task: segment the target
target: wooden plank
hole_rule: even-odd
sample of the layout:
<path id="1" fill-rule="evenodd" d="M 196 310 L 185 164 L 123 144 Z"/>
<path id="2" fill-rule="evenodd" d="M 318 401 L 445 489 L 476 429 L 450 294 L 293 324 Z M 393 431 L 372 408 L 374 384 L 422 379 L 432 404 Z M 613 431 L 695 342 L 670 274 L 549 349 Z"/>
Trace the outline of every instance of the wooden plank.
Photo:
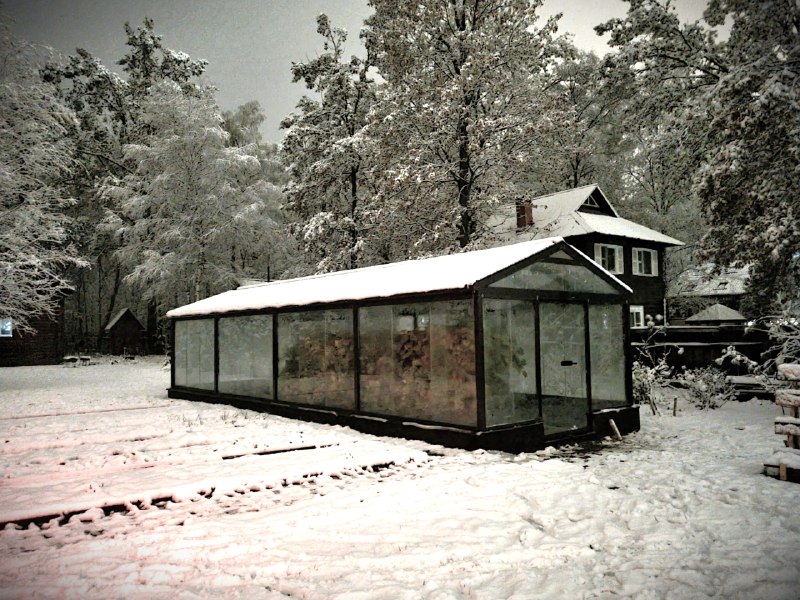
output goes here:
<path id="1" fill-rule="evenodd" d="M 800 407 L 800 389 L 795 390 L 791 389 L 783 389 L 775 391 L 775 403 L 780 406 L 789 407 Z"/>
<path id="2" fill-rule="evenodd" d="M 779 379 L 783 379 L 791 381 L 800 381 L 800 364 L 792 363 L 786 363 L 777 366 L 777 376 Z"/>
<path id="3" fill-rule="evenodd" d="M 781 435 L 800 436 L 800 425 L 795 424 L 791 423 L 781 423 L 775 422 L 775 433 Z"/>

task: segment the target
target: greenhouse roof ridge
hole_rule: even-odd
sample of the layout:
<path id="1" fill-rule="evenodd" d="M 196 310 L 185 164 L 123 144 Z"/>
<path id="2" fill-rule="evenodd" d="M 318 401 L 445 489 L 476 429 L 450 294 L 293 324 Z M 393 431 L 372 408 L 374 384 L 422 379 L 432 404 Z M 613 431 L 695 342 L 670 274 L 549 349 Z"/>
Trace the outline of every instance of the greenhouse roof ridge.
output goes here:
<path id="1" fill-rule="evenodd" d="M 393 263 L 245 286 L 170 310 L 167 314 L 169 318 L 207 315 L 231 312 L 306 306 L 339 302 L 389 298 L 402 295 L 463 290 L 502 270 L 534 256 L 563 241 L 562 237 L 552 237 L 482 250 Z"/>

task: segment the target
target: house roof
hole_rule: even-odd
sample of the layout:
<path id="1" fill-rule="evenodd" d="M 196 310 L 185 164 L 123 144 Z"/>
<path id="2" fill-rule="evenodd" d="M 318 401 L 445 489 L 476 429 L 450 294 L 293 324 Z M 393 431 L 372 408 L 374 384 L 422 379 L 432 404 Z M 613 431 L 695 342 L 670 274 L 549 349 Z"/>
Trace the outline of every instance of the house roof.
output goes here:
<path id="1" fill-rule="evenodd" d="M 108 323 L 105 327 L 105 331 L 111 331 L 113 328 L 126 313 L 130 313 L 131 316 L 142 329 L 144 329 L 144 327 L 135 316 L 130 309 L 126 307 L 117 312 L 115 315 Z"/>
<path id="2" fill-rule="evenodd" d="M 206 299 L 171 310 L 166 314 L 169 318 L 220 313 L 236 311 L 265 309 L 391 297 L 400 295 L 431 292 L 465 290 L 484 279 L 538 254 L 564 241 L 559 236 L 482 250 L 375 266 L 241 287 Z M 624 290 L 631 289 L 608 272 L 604 272 Z"/>
<path id="3" fill-rule="evenodd" d="M 669 285 L 668 296 L 673 297 L 680 296 L 684 297 L 731 296 L 737 296 L 744 295 L 749 277 L 749 267 L 731 268 L 723 268 L 720 273 L 714 274 L 714 264 L 708 263 L 688 269 L 677 276 Z"/>
<path id="4" fill-rule="evenodd" d="M 617 217 L 579 212 L 572 212 L 531 232 L 531 239 L 539 239 L 549 236 L 567 237 L 597 233 L 658 243 L 670 246 L 680 246 L 685 245 L 681 241 L 629 220 Z"/>
<path id="5" fill-rule="evenodd" d="M 568 237 L 596 233 L 652 242 L 672 246 L 683 246 L 683 242 L 642 225 L 622 218 L 597 185 L 593 184 L 535 198 L 532 202 L 532 221 L 537 226 L 528 233 L 522 233 L 518 238 L 541 239 L 552 236 Z M 599 205 L 597 209 L 606 214 L 579 210 L 590 197 L 596 200 Z"/>
<path id="6" fill-rule="evenodd" d="M 743 322 L 747 320 L 741 313 L 722 304 L 717 303 L 686 319 L 686 322 L 728 322 L 732 321 Z"/>
<path id="7" fill-rule="evenodd" d="M 596 183 L 535 198 L 532 202 L 532 214 L 534 223 L 549 223 L 556 220 L 565 215 L 573 213 L 583 205 L 589 197 L 594 196 L 599 200 L 601 205 L 606 204 L 613 217 L 619 217 L 617 211 Z"/>

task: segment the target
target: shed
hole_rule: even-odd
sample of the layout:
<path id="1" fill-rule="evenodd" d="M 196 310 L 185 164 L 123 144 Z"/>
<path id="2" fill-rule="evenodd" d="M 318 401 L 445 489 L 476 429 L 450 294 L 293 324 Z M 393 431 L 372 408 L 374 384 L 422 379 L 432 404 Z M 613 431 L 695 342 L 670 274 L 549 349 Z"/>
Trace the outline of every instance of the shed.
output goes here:
<path id="1" fill-rule="evenodd" d="M 36 315 L 29 319 L 30 326 L 35 329 L 35 333 L 23 332 L 11 318 L 0 318 L 0 367 L 57 364 L 62 360 L 65 350 L 64 321 L 64 297 L 61 295 L 53 315 Z"/>
<path id="2" fill-rule="evenodd" d="M 490 249 L 242 287 L 167 312 L 173 324 L 172 369 L 169 397 L 227 403 L 320 422 L 342 424 L 371 433 L 415 438 L 458 447 L 530 451 L 558 441 L 602 437 L 611 433 L 610 418 L 623 433 L 639 429 L 638 406 L 632 405 L 627 304 L 631 289 L 559 237 Z"/>
<path id="3" fill-rule="evenodd" d="M 714 325 L 719 326 L 730 325 L 741 326 L 745 324 L 747 320 L 741 313 L 720 303 L 716 303 L 686 319 L 686 323 L 690 325 Z"/>
<path id="4" fill-rule="evenodd" d="M 133 355 L 145 353 L 146 329 L 129 308 L 124 308 L 114 315 L 104 329 L 102 344 L 103 351 L 113 355 L 133 354 Z"/>

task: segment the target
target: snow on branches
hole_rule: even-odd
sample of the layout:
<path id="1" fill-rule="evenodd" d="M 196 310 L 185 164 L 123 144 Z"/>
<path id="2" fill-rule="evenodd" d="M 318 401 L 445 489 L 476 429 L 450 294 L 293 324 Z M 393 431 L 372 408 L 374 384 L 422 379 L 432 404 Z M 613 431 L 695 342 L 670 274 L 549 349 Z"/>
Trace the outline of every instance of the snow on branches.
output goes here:
<path id="1" fill-rule="evenodd" d="M 18 331 L 33 332 L 28 320 L 35 316 L 54 315 L 63 294 L 71 288 L 63 274 L 68 265 L 84 265 L 68 238 L 70 221 L 62 211 L 74 202 L 64 189 L 64 183 L 69 177 L 73 168 L 73 148 L 65 132 L 75 125 L 75 117 L 69 109 L 58 102 L 51 86 L 41 83 L 35 70 L 35 65 L 29 62 L 22 43 L 14 39 L 4 30 L 0 36 L 0 222 L 4 225 L 0 240 L 0 317 L 12 319 Z"/>
<path id="2" fill-rule="evenodd" d="M 611 43 L 620 51 L 607 59 L 608 74 L 636 91 L 634 105 L 645 118 L 668 118 L 671 127 L 681 130 L 683 148 L 691 148 L 693 191 L 699 198 L 709 228 L 702 242 L 702 258 L 722 266 L 751 264 L 751 290 L 762 313 L 775 308 L 776 301 L 799 297 L 800 285 L 800 187 L 797 168 L 800 161 L 800 106 L 798 95 L 800 75 L 800 6 L 793 0 L 754 2 L 750 0 L 711 0 L 704 14 L 705 22 L 681 24 L 671 3 L 660 0 L 628 0 L 630 7 L 626 19 L 615 19 L 597 28 L 599 33 L 611 32 Z M 718 42 L 716 28 L 730 21 L 730 33 L 726 41 Z"/>
<path id="3" fill-rule="evenodd" d="M 228 135 L 222 128 L 218 108 L 209 93 L 186 95 L 177 83 L 164 81 L 155 85 L 142 101 L 142 123 L 153 133 L 140 143 L 125 146 L 125 160 L 135 166 L 134 171 L 121 178 L 110 178 L 103 188 L 103 195 L 119 207 L 119 214 L 109 213 L 104 227 L 114 230 L 121 240 L 119 255 L 129 270 L 126 280 L 140 289 L 145 296 L 171 304 L 191 301 L 235 286 L 241 277 L 261 277 L 267 272 L 269 257 L 278 236 L 280 189 L 266 181 L 263 165 L 255 146 L 227 146 Z"/>

